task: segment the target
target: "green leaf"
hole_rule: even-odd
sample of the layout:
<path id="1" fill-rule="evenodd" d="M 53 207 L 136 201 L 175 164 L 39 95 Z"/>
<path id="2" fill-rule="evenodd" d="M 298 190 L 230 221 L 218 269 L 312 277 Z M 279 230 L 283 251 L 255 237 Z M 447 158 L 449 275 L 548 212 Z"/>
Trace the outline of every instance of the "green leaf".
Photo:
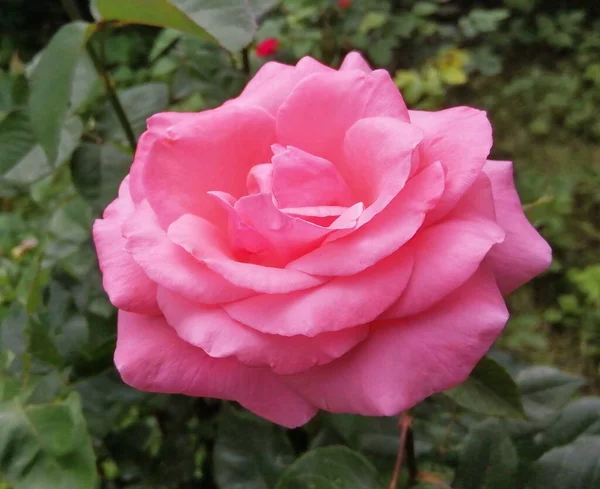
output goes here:
<path id="1" fill-rule="evenodd" d="M 281 479 L 275 487 L 279 489 L 373 489 L 379 487 L 376 470 L 362 455 L 345 447 L 334 446 L 315 449 L 305 454 L 288 468 Z"/>
<path id="2" fill-rule="evenodd" d="M 543 455 L 532 467 L 532 475 L 527 486 L 528 489 L 597 489 L 600 485 L 600 436 L 581 437 L 573 444 L 552 450 Z"/>
<path id="3" fill-rule="evenodd" d="M 0 123 L 0 176 L 11 169 L 19 163 L 35 145 L 35 139 L 33 135 L 30 122 L 26 113 L 21 111 L 15 111 L 9 113 Z"/>
<path id="4" fill-rule="evenodd" d="M 358 28 L 358 32 L 362 34 L 367 34 L 373 30 L 377 29 L 384 25 L 387 22 L 388 18 L 385 14 L 378 12 L 368 12 L 365 16 L 362 22 Z"/>
<path id="5" fill-rule="evenodd" d="M 94 10 L 98 17 L 107 20 L 116 20 L 171 28 L 190 34 L 214 40 L 230 51 L 238 51 L 249 44 L 252 40 L 257 30 L 257 18 L 269 9 L 275 4 L 274 0 L 254 0 L 250 2 L 241 0 L 94 0 Z"/>
<path id="6" fill-rule="evenodd" d="M 138 137 L 146 128 L 146 121 L 150 116 L 167 109 L 169 102 L 169 93 L 168 86 L 163 83 L 146 83 L 129 88 L 118 93 L 118 97 L 121 102 L 135 133 Z M 106 139 L 114 139 L 125 142 L 126 138 L 122 128 L 112 108 L 107 102 L 101 115 L 98 122 L 99 128 Z"/>
<path id="7" fill-rule="evenodd" d="M 275 484 L 285 469 L 294 459 L 293 449 L 283 429 L 247 413 L 227 408 L 221 412 L 218 427 L 218 434 L 214 454 L 214 473 L 220 489 L 271 489 Z"/>
<path id="8" fill-rule="evenodd" d="M 72 117 L 66 121 L 60 132 L 61 137 L 56 160 L 51 164 L 41 146 L 37 144 L 31 132 L 26 136 L 26 123 L 21 119 L 20 124 L 20 137 L 16 136 L 12 143 L 9 137 L 16 132 L 4 133 L 0 125 L 0 158 L 4 155 L 8 156 L 6 163 L 7 170 L 0 174 L 0 179 L 15 185 L 29 185 L 52 173 L 55 168 L 68 159 L 79 142 L 84 126 L 78 117 Z M 25 143 L 29 143 L 29 149 L 23 154 Z M 4 168 L 4 161 L 0 160 L 0 169 Z M 2 148 L 6 148 L 6 153 L 2 153 Z"/>
<path id="9" fill-rule="evenodd" d="M 537 442 L 547 448 L 561 446 L 571 443 L 579 437 L 589 435 L 600 435 L 600 397 L 583 397 L 572 402 L 564 408 L 557 419 L 540 434 L 536 438 Z"/>
<path id="10" fill-rule="evenodd" d="M 517 383 L 521 393 L 523 405 L 528 415 L 534 417 L 542 417 L 553 414 L 555 410 L 564 406 L 571 398 L 576 391 L 585 384 L 585 379 L 579 376 L 566 373 L 552 367 L 538 366 L 522 370 L 517 377 Z"/>
<path id="11" fill-rule="evenodd" d="M 79 396 L 75 393 L 71 393 L 66 400 L 54 403 L 25 406 L 14 400 L 0 404 L 0 472 L 5 480 L 15 489 L 94 489 L 97 479 L 94 453 L 81 410 Z"/>
<path id="12" fill-rule="evenodd" d="M 505 428 L 499 420 L 490 419 L 483 422 L 475 427 L 469 434 L 461 451 L 459 465 L 456 472 L 455 479 L 451 486 L 455 489 L 505 489 L 515 487 L 515 480 L 518 464 L 518 458 L 517 453 Z"/>
<path id="13" fill-rule="evenodd" d="M 68 111 L 72 95 L 72 87 L 74 76 L 82 49 L 93 31 L 94 26 L 84 22 L 73 22 L 62 27 L 54 36 L 43 53 L 32 75 L 29 105 L 31 124 L 35 135 L 45 152 L 49 161 L 54 162 L 58 155 L 62 127 Z"/>
<path id="14" fill-rule="evenodd" d="M 525 414 L 521 402 L 518 387 L 505 369 L 494 360 L 485 356 L 476 366 L 467 380 L 462 384 L 443 393 L 464 409 L 482 414 L 494 416 L 521 417 Z"/>
<path id="15" fill-rule="evenodd" d="M 114 145 L 107 143 L 101 145 L 89 143 L 84 143 L 76 150 L 71 161 L 71 171 L 73 182 L 79 193 L 98 211 L 103 210 L 108 203 L 116 198 L 119 185 L 128 172 L 131 165 L 132 157 Z"/>

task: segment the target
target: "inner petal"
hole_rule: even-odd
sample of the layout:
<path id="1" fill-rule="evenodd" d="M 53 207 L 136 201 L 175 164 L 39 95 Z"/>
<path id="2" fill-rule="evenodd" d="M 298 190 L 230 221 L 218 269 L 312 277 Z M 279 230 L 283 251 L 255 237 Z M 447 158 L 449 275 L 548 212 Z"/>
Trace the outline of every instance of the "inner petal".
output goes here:
<path id="1" fill-rule="evenodd" d="M 356 202 L 349 187 L 334 165 L 330 161 L 303 151 L 292 146 L 285 148 L 278 146 L 275 150 L 272 159 L 272 182 L 273 194 L 280 208 L 320 207 L 325 206 L 348 207 Z"/>

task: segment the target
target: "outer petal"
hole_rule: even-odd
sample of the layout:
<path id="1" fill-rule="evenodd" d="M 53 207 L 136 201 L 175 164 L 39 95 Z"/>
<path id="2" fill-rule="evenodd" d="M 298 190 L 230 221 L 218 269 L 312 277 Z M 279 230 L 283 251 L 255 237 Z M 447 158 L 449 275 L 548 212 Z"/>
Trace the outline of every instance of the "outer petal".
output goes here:
<path id="1" fill-rule="evenodd" d="M 221 308 L 205 306 L 189 301 L 163 288 L 159 288 L 159 303 L 168 323 L 175 329 L 179 337 L 191 344 L 200 348 L 213 358 L 235 357 L 243 364 L 254 367 L 270 367 L 276 374 L 289 374 L 305 370 L 316 365 L 322 365 L 340 357 L 364 339 L 368 333 L 368 325 L 332 333 L 326 333 L 311 338 L 304 336 L 287 337 L 262 333 L 252 328 L 247 327 L 231 318 Z"/>
<path id="2" fill-rule="evenodd" d="M 370 73 L 373 71 L 360 53 L 356 52 L 349 52 L 345 57 L 340 67 L 340 71 L 357 70 L 362 71 L 366 73 Z"/>
<path id="3" fill-rule="evenodd" d="M 198 260 L 229 282 L 239 287 L 265 293 L 276 294 L 289 292 L 314 287 L 323 283 L 327 280 L 319 278 L 298 271 L 239 262 L 227 251 L 223 238 L 215 226 L 199 217 L 185 214 L 169 227 L 168 235 L 172 242 L 180 246 Z"/>
<path id="4" fill-rule="evenodd" d="M 190 299 L 209 304 L 213 304 L 235 300 L 253 295 L 253 291 L 235 286 L 207 268 L 191 256 L 182 248 L 172 242 L 163 229 L 159 225 L 155 216 L 147 201 L 143 201 L 135 212 L 128 220 L 123 228 L 123 234 L 126 239 L 125 248 L 144 271 L 153 281 Z"/>
<path id="5" fill-rule="evenodd" d="M 147 199 L 158 217 L 160 223 L 165 227 L 183 214 L 189 213 L 224 223 L 226 217 L 221 208 L 207 192 L 213 190 L 224 191 L 238 197 L 246 193 L 246 179 L 251 167 L 270 160 L 271 146 L 274 140 L 274 119 L 261 108 L 228 106 L 200 113 L 191 118 L 187 117 L 172 126 L 149 130 L 157 135 L 148 154 L 144 165 L 142 179 Z"/>
<path id="6" fill-rule="evenodd" d="M 427 222 L 434 222 L 447 214 L 476 179 L 486 161 L 492 146 L 492 129 L 485 112 L 467 107 L 458 107 L 436 112 L 410 111 L 411 122 L 422 129 L 425 134 L 425 138 L 420 148 L 421 167 L 440 161 L 447 174 L 444 194 L 437 207 L 427 218 Z"/>
<path id="7" fill-rule="evenodd" d="M 138 204 L 147 197 L 142 180 L 145 166 L 147 161 L 151 156 L 151 152 L 156 141 L 160 139 L 169 129 L 179 123 L 185 122 L 193 124 L 198 117 L 198 113 L 170 112 L 162 112 L 154 115 L 147 120 L 147 131 L 139 138 L 134 160 L 130 172 L 130 188 L 133 201 Z"/>
<path id="8" fill-rule="evenodd" d="M 407 246 L 414 251 L 415 261 L 413 272 L 409 283 L 399 300 L 384 314 L 384 318 L 396 318 L 416 314 L 426 310 L 465 282 L 478 268 L 491 248 L 504 239 L 504 231 L 496 223 L 490 184 L 488 178 L 482 175 L 445 220 L 418 233 Z"/>
<path id="9" fill-rule="evenodd" d="M 428 167 L 410 180 L 396 198 L 379 214 L 369 223 L 345 237 L 322 245 L 313 251 L 291 262 L 287 267 L 303 271 L 314 275 L 337 276 L 353 275 L 373 265 L 397 250 L 417 233 L 427 212 L 434 207 L 444 189 L 444 171 L 439 163 Z"/>
<path id="10" fill-rule="evenodd" d="M 102 219 L 96 220 L 93 227 L 93 235 L 99 261 L 99 265 L 103 275 L 103 286 L 114 306 L 124 310 L 150 315 L 155 314 L 160 314 L 156 300 L 157 287 L 124 249 L 125 242 L 121 230 L 124 222 L 135 210 L 129 191 L 129 180 L 127 176 L 119 188 L 119 197 L 106 208 Z"/>
<path id="11" fill-rule="evenodd" d="M 293 292 L 288 294 L 262 295 L 223 305 L 223 309 L 233 318 L 259 331 L 286 336 L 304 335 L 314 336 L 327 332 L 337 331 L 368 323 L 377 317 L 396 301 L 404 289 L 411 273 L 413 260 L 410 254 L 397 253 L 372 267 L 354 276 L 336 278 L 321 286 L 304 291 Z"/>
<path id="12" fill-rule="evenodd" d="M 386 71 L 376 70 L 369 74 L 354 70 L 312 75 L 300 82 L 281 106 L 277 114 L 277 137 L 280 144 L 294 146 L 314 155 L 322 157 L 337 165 L 342 159 L 342 147 L 346 132 L 356 121 L 368 117 L 392 117 L 405 121 L 409 120 L 407 109 L 397 88 Z"/>
<path id="13" fill-rule="evenodd" d="M 492 274 L 481 269 L 465 284 L 433 308 L 422 314 L 399 320 L 373 322 L 370 337 L 351 352 L 335 362 L 302 373 L 284 377 L 285 381 L 305 398 L 318 407 L 331 412 L 352 413 L 370 416 L 393 415 L 410 408 L 428 396 L 455 386 L 465 380 L 474 366 L 488 350 L 502 329 L 509 316 Z"/>
<path id="14" fill-rule="evenodd" d="M 227 104 L 245 105 L 261 107 L 273 115 L 277 113 L 279 107 L 298 83 L 303 79 L 312 74 L 333 72 L 334 70 L 309 57 L 304 57 L 294 67 L 274 62 L 265 63 L 247 85 L 240 96 Z"/>
<path id="15" fill-rule="evenodd" d="M 491 182 L 498 224 L 506 231 L 506 239 L 501 243 L 494 246 L 488 256 L 488 260 L 494 270 L 500 290 L 505 294 L 509 293 L 542 272 L 550 265 L 552 258 L 551 248 L 528 221 L 523 211 L 519 197 L 514 186 L 512 163 L 507 161 L 488 161 L 483 170 L 488 176 Z"/>
<path id="16" fill-rule="evenodd" d="M 279 380 L 277 376 L 265 368 L 248 368 L 232 358 L 220 359 L 211 358 L 200 349 L 192 346 L 179 338 L 162 317 L 149 317 L 120 311 L 119 318 L 117 348 L 115 354 L 115 363 L 124 381 L 137 389 L 153 392 L 167 393 L 235 400 L 253 412 L 274 422 L 291 428 L 304 424 L 316 413 L 316 409 Z"/>

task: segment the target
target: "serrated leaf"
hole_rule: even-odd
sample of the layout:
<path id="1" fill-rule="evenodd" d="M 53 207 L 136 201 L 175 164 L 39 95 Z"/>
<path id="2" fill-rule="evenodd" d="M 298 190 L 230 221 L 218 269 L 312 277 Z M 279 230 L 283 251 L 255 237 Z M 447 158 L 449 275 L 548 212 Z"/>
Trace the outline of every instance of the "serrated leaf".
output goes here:
<path id="1" fill-rule="evenodd" d="M 589 435 L 600 435 L 600 397 L 582 397 L 568 404 L 562 411 L 557 419 L 541 433 L 536 438 L 537 443 L 547 449 L 551 447 L 557 447 L 571 443 L 579 437 Z"/>
<path id="2" fill-rule="evenodd" d="M 518 388 L 510 375 L 499 363 L 488 357 L 484 357 L 476 366 L 467 380 L 463 384 L 442 393 L 464 408 L 477 413 L 493 416 L 516 417 L 523 417 L 525 413 L 521 402 Z"/>
<path id="3" fill-rule="evenodd" d="M 14 400 L 0 404 L 0 473 L 13 489 L 94 489 L 97 479 L 94 453 L 81 410 L 79 395 L 73 393 L 63 401 L 53 403 L 25 406 Z"/>
<path id="4" fill-rule="evenodd" d="M 61 135 L 61 129 L 66 118 L 72 94 L 73 79 L 81 52 L 94 29 L 93 25 L 80 21 L 67 24 L 58 31 L 47 46 L 32 74 L 29 104 L 30 119 L 33 131 L 38 141 L 44 150 L 49 161 L 53 162 L 57 159 Z"/>
<path id="5" fill-rule="evenodd" d="M 29 185 L 47 176 L 53 172 L 55 168 L 61 164 L 69 158 L 75 149 L 80 140 L 83 129 L 83 125 L 81 121 L 78 117 L 68 118 L 60 132 L 60 141 L 57 158 L 51 165 L 44 151 L 39 144 L 36 144 L 32 134 L 30 134 L 33 143 L 25 154 L 17 161 L 11 161 L 10 169 L 3 174 L 0 174 L 0 179 L 17 186 Z M 3 137 L 2 130 L 0 126 L 0 149 L 2 146 Z M 10 141 L 7 141 L 5 147 L 11 147 Z M 12 152 L 13 156 L 18 153 Z"/>
<path id="6" fill-rule="evenodd" d="M 518 458 L 516 450 L 502 423 L 498 420 L 489 419 L 479 424 L 470 432 L 461 451 L 459 465 L 456 472 L 455 479 L 451 486 L 455 489 L 505 489 L 515 487 L 515 480 L 518 464 Z"/>
<path id="7" fill-rule="evenodd" d="M 106 20 L 115 20 L 152 25 L 171 28 L 193 35 L 214 40 L 230 51 L 238 51 L 249 44 L 252 40 L 257 30 L 257 18 L 273 6 L 274 0 L 254 0 L 250 2 L 242 0 L 129 0 L 125 2 L 121 0 L 94 0 L 94 10 L 99 17 Z"/>
<path id="8" fill-rule="evenodd" d="M 25 112 L 19 111 L 15 111 L 9 113 L 0 123 L 0 175 L 2 175 L 10 170 L 22 160 L 35 145 L 36 141 L 33 135 L 29 118 Z"/>
<path id="9" fill-rule="evenodd" d="M 214 454 L 214 470 L 216 481 L 221 489 L 271 489 L 275 484 L 285 469 L 294 459 L 293 449 L 283 429 L 247 413 L 228 408 L 221 411 L 218 427 L 218 434 Z"/>
<path id="10" fill-rule="evenodd" d="M 281 489 L 373 489 L 379 487 L 376 470 L 362 455 L 345 447 L 335 446 L 315 449 L 305 454 L 289 467 L 275 487 Z"/>
<path id="11" fill-rule="evenodd" d="M 543 455 L 532 467 L 532 474 L 527 485 L 527 489 L 597 489 L 600 485 L 600 436 L 581 437 L 573 444 L 552 450 Z"/>
<path id="12" fill-rule="evenodd" d="M 120 184 L 128 173 L 132 160 L 132 156 L 111 143 L 98 144 L 90 143 L 83 143 L 76 150 L 71 161 L 71 173 L 73 182 L 80 195 L 98 212 L 102 211 L 108 203 L 116 198 Z"/>
<path id="13" fill-rule="evenodd" d="M 535 417 L 543 417 L 547 415 L 551 415 L 555 410 L 564 406 L 568 402 L 578 389 L 585 384 L 585 379 L 579 376 L 566 373 L 552 367 L 537 366 L 525 369 L 520 372 L 516 380 L 521 393 L 523 405 L 528 415 Z"/>

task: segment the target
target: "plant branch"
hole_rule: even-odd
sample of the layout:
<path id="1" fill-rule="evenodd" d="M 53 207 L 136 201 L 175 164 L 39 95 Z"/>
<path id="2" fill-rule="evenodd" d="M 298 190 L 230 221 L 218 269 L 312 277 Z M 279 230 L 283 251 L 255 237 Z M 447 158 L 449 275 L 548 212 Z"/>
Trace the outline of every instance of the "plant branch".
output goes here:
<path id="1" fill-rule="evenodd" d="M 398 451 L 392 478 L 388 489 L 397 489 L 399 478 L 402 468 L 405 450 L 408 452 L 408 460 L 411 481 L 416 477 L 416 463 L 414 453 L 414 446 L 412 432 L 410 428 L 412 421 L 412 417 L 406 413 L 402 413 L 399 420 L 400 436 Z M 413 466 L 415 470 L 413 474 Z"/>
<path id="2" fill-rule="evenodd" d="M 115 112 L 120 123 L 124 131 L 125 135 L 133 153 L 135 153 L 136 147 L 136 138 L 129 120 L 119 99 L 109 75 L 102 63 L 92 44 L 89 41 L 86 45 L 86 49 L 91 60 L 94 65 L 96 70 L 102 81 L 110 103 Z M 72 20 L 82 20 L 82 16 L 74 0 L 61 0 L 61 4 Z"/>
<path id="3" fill-rule="evenodd" d="M 251 73 L 249 55 L 249 50 L 246 46 L 246 48 L 242 49 L 241 56 L 242 54 L 243 71 L 248 78 L 249 78 Z"/>

